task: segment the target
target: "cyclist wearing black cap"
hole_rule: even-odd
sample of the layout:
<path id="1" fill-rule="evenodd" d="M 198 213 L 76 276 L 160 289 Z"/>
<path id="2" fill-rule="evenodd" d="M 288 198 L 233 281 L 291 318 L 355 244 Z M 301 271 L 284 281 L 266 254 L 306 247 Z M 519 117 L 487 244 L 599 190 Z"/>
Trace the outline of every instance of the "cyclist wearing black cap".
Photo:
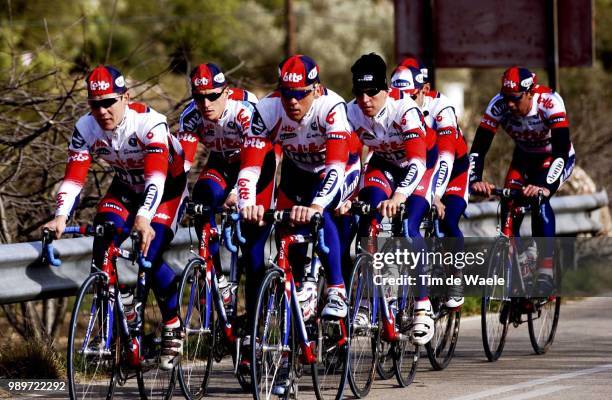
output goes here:
<path id="1" fill-rule="evenodd" d="M 396 90 L 392 97 L 387 84 L 386 64 L 380 56 L 372 53 L 362 56 L 352 65 L 354 100 L 349 103 L 348 110 L 349 121 L 360 139 L 369 149 L 372 154 L 365 169 L 359 193 L 359 199 L 368 203 L 379 211 L 377 219 L 394 216 L 402 203 L 406 203 L 409 223 L 409 236 L 414 239 L 423 239 L 418 229 L 429 208 L 428 195 L 426 190 L 423 196 L 417 194 L 424 181 L 432 180 L 431 167 L 428 172 L 426 130 L 423 116 L 417 104 L 408 96 L 397 99 L 393 97 L 403 97 Z M 432 338 L 434 329 L 431 306 L 425 286 L 419 285 L 418 299 L 415 308 L 415 317 L 411 337 L 416 344 L 425 344 Z M 367 237 L 370 223 L 366 218 L 361 218 L 359 228 L 359 237 Z M 422 240 L 414 240 L 414 250 L 426 248 Z M 424 273 L 422 264 L 417 266 L 420 275 Z M 395 332 L 392 328 L 384 332 Z"/>

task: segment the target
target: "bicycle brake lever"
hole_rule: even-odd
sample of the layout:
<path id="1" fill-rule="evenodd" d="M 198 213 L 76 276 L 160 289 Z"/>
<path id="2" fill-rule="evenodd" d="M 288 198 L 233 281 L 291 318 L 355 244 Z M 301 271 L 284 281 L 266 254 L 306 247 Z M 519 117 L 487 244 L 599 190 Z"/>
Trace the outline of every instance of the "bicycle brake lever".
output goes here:
<path id="1" fill-rule="evenodd" d="M 325 242 L 324 229 L 322 228 L 317 231 L 318 238 L 317 241 L 317 246 L 321 252 L 325 254 L 329 254 L 331 252 L 330 251 L 329 247 L 325 245 Z"/>
<path id="2" fill-rule="evenodd" d="M 54 253 L 54 249 L 52 244 L 53 238 L 53 232 L 46 228 L 43 230 L 42 245 L 42 262 L 49 264 L 55 267 L 59 267 L 61 265 L 61 261 L 59 258 L 55 258 Z"/>

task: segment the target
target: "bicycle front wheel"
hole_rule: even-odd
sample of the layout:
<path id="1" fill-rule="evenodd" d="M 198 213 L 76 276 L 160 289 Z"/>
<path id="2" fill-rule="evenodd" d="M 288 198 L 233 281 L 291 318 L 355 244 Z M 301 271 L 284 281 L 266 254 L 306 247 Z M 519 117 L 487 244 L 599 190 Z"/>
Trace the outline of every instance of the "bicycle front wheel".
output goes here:
<path id="1" fill-rule="evenodd" d="M 502 354 L 508 329 L 510 314 L 512 303 L 509 296 L 506 284 L 497 285 L 497 284 L 485 286 L 481 306 L 481 325 L 483 346 L 488 360 L 493 362 L 497 360 Z M 495 242 L 489 253 L 487 278 L 496 276 L 503 278 L 503 282 L 507 282 L 509 275 L 507 272 L 508 263 L 512 263 L 509 252 L 510 245 L 506 239 L 500 239 Z"/>
<path id="2" fill-rule="evenodd" d="M 434 370 L 443 370 L 448 366 L 454 354 L 455 349 L 459 334 L 461 312 L 460 308 L 456 309 L 449 309 L 445 307 L 443 298 L 436 297 L 431 300 L 434 311 L 435 329 L 434 334 L 430 342 L 426 343 L 426 348 L 429 360 Z"/>
<path id="3" fill-rule="evenodd" d="M 287 329 L 290 323 L 290 311 L 284 295 L 285 284 L 280 271 L 274 268 L 266 274 L 259 290 L 257 298 L 255 318 L 251 338 L 251 378 L 254 400 L 273 398 L 273 389 L 281 368 L 288 368 L 282 364 L 290 349 L 286 348 L 285 342 L 291 333 Z"/>
<path id="4" fill-rule="evenodd" d="M 318 295 L 318 311 L 316 316 L 317 334 L 317 342 L 318 346 L 317 351 L 318 356 L 317 363 L 312 365 L 312 375 L 315 394 L 318 400 L 342 399 L 343 397 L 349 366 L 349 341 L 350 333 L 349 329 L 348 316 L 340 320 L 323 319 L 321 316 L 326 300 L 324 294 L 325 280 L 322 274 L 319 276 Z"/>
<path id="5" fill-rule="evenodd" d="M 141 356 L 141 367 L 137 375 L 138 384 L 141 400 L 166 400 L 172 398 L 174 390 L 178 366 L 169 371 L 160 369 L 160 360 L 162 348 L 162 335 L 163 321 L 156 298 L 152 290 L 147 290 L 146 302 L 143 303 L 143 335 L 140 342 Z"/>
<path id="6" fill-rule="evenodd" d="M 215 343 L 215 337 L 213 333 L 215 310 L 210 293 L 206 286 L 204 263 L 199 259 L 191 259 L 184 270 L 178 292 L 179 306 L 179 312 L 185 331 L 182 359 L 177 372 L 179 383 L 186 398 L 191 400 L 200 399 L 206 392 L 213 363 L 213 351 Z"/>
<path id="7" fill-rule="evenodd" d="M 412 321 L 414 313 L 415 298 L 413 293 L 410 293 L 410 287 L 404 287 L 409 290 L 406 297 L 400 297 L 400 306 L 396 318 L 396 323 L 401 336 L 400 340 L 392 344 L 392 351 L 394 354 L 394 368 L 397 381 L 400 387 L 406 387 L 412 383 L 416 374 L 418 362 L 420 357 L 420 346 L 414 344 L 409 340 Z"/>
<path id="8" fill-rule="evenodd" d="M 367 253 L 361 253 L 356 258 L 350 283 L 349 298 L 349 312 L 351 332 L 349 359 L 349 384 L 354 395 L 358 398 L 365 397 L 369 392 L 374 381 L 374 376 L 378 358 L 378 350 L 381 341 L 380 330 L 376 324 L 374 305 L 375 291 L 373 280 L 373 257 Z"/>
<path id="9" fill-rule="evenodd" d="M 119 372 L 119 362 L 121 351 L 121 342 L 115 310 L 111 305 L 116 299 L 109 289 L 106 277 L 103 273 L 96 273 L 89 276 L 82 285 L 77 295 L 71 318 L 68 340 L 67 355 L 67 374 L 70 399 L 112 399 Z"/>

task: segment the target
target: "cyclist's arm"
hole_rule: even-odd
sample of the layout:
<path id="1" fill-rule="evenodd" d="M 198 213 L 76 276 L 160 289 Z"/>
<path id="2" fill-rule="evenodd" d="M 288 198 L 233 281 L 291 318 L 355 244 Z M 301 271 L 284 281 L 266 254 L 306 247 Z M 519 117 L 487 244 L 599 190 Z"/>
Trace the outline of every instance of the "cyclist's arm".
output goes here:
<path id="1" fill-rule="evenodd" d="M 184 153 L 184 168 L 185 172 L 189 171 L 194 162 L 197 149 L 198 141 L 199 143 L 198 135 L 192 132 L 188 131 L 178 131 L 177 137 L 182 148 Z"/>
<path id="2" fill-rule="evenodd" d="M 149 132 L 141 138 L 144 148 L 144 179 L 145 183 L 144 200 L 136 215 L 146 218 L 150 221 L 153 217 L 158 207 L 161 202 L 168 169 L 169 152 L 168 145 L 168 138 L 169 132 L 166 123 L 160 123 L 149 130 Z"/>
<path id="3" fill-rule="evenodd" d="M 484 168 L 484 162 L 488 151 L 491 145 L 502 116 L 506 111 L 506 105 L 501 95 L 497 95 L 490 102 L 485 112 L 477 129 L 473 143 L 471 148 L 469 157 L 470 161 L 470 176 L 469 180 L 470 184 L 482 181 L 482 177 Z"/>
<path id="4" fill-rule="evenodd" d="M 182 113 L 179 119 L 179 127 L 177 136 L 184 152 L 184 167 L 186 173 L 190 170 L 195 158 L 199 137 L 197 133 L 197 128 L 201 118 L 194 102 L 190 102 Z"/>
<path id="5" fill-rule="evenodd" d="M 563 101 L 557 93 L 551 93 L 550 98 L 549 106 L 545 108 L 546 112 L 545 116 L 548 124 L 551 130 L 551 151 L 553 159 L 548 170 L 546 177 L 546 181 L 542 183 L 542 186 L 552 191 L 556 190 L 559 186 L 564 169 L 568 162 L 568 158 L 571 145 L 569 125 Z"/>
<path id="6" fill-rule="evenodd" d="M 441 198 L 443 196 L 449 182 L 455 159 L 455 146 L 458 136 L 460 135 L 456 116 L 452 108 L 448 106 L 438 114 L 439 121 L 437 121 L 437 142 L 439 154 L 436 169 L 438 172 L 438 178 L 435 184 L 435 195 Z"/>
<path id="7" fill-rule="evenodd" d="M 491 131 L 480 126 L 477 130 L 475 136 L 474 141 L 470 150 L 470 162 L 471 166 L 470 171 L 470 184 L 476 182 L 482 181 L 484 166 L 486 155 L 492 143 L 494 136 L 494 132 Z"/>
<path id="8" fill-rule="evenodd" d="M 415 107 L 407 111 L 402 118 L 402 124 L 404 143 L 404 147 L 406 155 L 406 167 L 407 173 L 405 178 L 399 184 L 395 192 L 407 197 L 411 195 L 418 185 L 426 171 L 426 152 L 425 129 L 422 116 L 419 110 Z"/>
<path id="9" fill-rule="evenodd" d="M 243 142 L 240 155 L 241 159 L 241 165 L 237 180 L 238 194 L 238 207 L 242 209 L 248 206 L 252 206 L 256 204 L 256 187 L 264 160 L 267 153 L 272 147 L 272 143 L 269 137 L 269 133 L 259 112 L 256 110 L 253 115 L 253 120 L 250 128 Z"/>
<path id="10" fill-rule="evenodd" d="M 75 128 L 69 148 L 69 153 L 64 178 L 58 190 L 56 197 L 56 216 L 63 216 L 67 217 L 72 212 L 76 199 L 85 183 L 89 167 L 91 163 L 91 157 L 88 145 L 77 127 Z"/>
<path id="11" fill-rule="evenodd" d="M 346 107 L 344 103 L 339 103 L 332 108 L 326 117 L 326 123 L 327 127 L 326 134 L 325 176 L 325 177 L 311 205 L 324 209 L 331 203 L 342 185 L 349 155 L 351 136 L 352 131 L 346 115 Z"/>

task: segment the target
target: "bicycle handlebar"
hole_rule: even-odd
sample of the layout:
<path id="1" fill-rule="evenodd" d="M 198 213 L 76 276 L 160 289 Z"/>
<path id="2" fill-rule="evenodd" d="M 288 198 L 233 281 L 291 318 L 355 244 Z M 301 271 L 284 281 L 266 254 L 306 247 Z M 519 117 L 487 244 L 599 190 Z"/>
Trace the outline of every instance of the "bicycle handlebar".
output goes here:
<path id="1" fill-rule="evenodd" d="M 545 197 L 542 190 L 539 190 L 538 194 L 536 199 L 534 200 L 523 195 L 523 191 L 520 189 L 504 188 L 500 188 L 496 187 L 491 190 L 492 195 L 505 199 L 511 200 L 514 199 L 526 198 L 537 204 L 539 206 L 541 205 Z"/>
<path id="2" fill-rule="evenodd" d="M 122 232 L 122 228 L 117 228 L 110 222 L 97 225 L 86 224 L 66 226 L 63 233 L 66 234 L 78 234 L 88 236 L 102 237 L 113 234 Z M 60 258 L 56 258 L 54 254 L 54 249 L 52 243 L 54 239 L 54 232 L 44 227 L 42 237 L 42 262 L 49 264 L 55 267 L 59 267 L 62 263 Z M 123 256 L 123 258 L 127 258 L 137 262 L 140 267 L 148 269 L 152 266 L 151 262 L 146 260 L 142 253 L 138 250 L 136 245 L 141 238 L 137 232 L 131 232 L 133 247 L 128 257 Z"/>
<path id="3" fill-rule="evenodd" d="M 327 254 L 331 253 L 329 247 L 325 245 L 325 238 L 323 226 L 323 217 L 320 213 L 316 212 L 311 218 L 309 222 L 313 228 L 313 231 L 316 231 L 316 246 L 322 253 Z M 290 222 L 291 210 L 269 210 L 264 212 L 263 221 L 267 223 L 278 223 L 285 224 Z"/>

